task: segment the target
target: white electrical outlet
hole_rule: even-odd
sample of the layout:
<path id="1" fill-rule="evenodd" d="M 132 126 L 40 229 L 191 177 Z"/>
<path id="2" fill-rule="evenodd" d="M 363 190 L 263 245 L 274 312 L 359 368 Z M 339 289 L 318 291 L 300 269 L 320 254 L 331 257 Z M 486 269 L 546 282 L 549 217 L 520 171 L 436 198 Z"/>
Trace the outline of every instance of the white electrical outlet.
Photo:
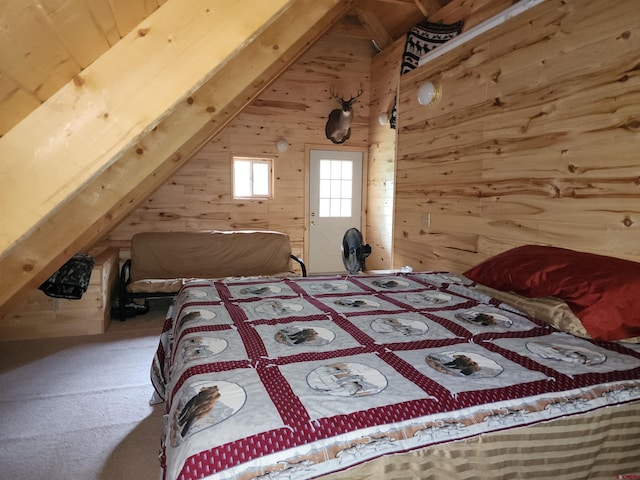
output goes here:
<path id="1" fill-rule="evenodd" d="M 422 215 L 422 223 L 428 227 L 430 227 L 431 218 L 430 217 L 430 213 L 427 213 Z"/>

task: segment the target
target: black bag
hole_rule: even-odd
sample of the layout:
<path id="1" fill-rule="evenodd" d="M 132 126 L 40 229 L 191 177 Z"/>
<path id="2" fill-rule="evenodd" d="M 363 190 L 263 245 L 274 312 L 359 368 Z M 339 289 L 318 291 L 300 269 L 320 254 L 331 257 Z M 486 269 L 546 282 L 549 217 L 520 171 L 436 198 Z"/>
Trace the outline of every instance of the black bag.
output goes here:
<path id="1" fill-rule="evenodd" d="M 51 297 L 71 299 L 80 299 L 87 289 L 89 284 L 91 274 L 96 260 L 91 255 L 79 253 L 75 255 L 69 260 L 57 271 L 43 283 L 39 287 L 45 294 Z"/>

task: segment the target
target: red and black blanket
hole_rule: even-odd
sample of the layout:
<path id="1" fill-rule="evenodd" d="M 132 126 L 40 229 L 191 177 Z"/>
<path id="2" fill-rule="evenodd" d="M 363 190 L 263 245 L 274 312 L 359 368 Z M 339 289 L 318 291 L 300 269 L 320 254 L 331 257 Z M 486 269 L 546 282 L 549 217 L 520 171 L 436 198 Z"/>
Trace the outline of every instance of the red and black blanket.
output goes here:
<path id="1" fill-rule="evenodd" d="M 152 369 L 152 380 L 159 396 L 166 401 L 162 461 L 166 479 L 311 478 L 337 471 L 386 454 L 404 452 L 493 431 L 531 424 L 640 399 L 640 346 L 592 341 L 567 334 L 477 291 L 467 278 L 438 271 L 404 274 L 318 277 L 279 279 L 252 278 L 192 282 L 183 287 L 169 312 Z"/>

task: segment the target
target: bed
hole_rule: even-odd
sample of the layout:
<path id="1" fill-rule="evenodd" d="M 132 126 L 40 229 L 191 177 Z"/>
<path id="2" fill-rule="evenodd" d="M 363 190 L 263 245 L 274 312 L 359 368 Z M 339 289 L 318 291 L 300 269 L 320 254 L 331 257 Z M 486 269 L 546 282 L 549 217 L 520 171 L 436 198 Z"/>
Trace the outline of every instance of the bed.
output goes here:
<path id="1" fill-rule="evenodd" d="M 632 338 L 640 334 L 638 314 L 616 326 L 608 339 L 598 328 L 566 329 L 567 317 L 577 319 L 575 302 L 544 294 L 530 299 L 525 288 L 505 288 L 487 277 L 515 259 L 498 256 L 463 274 L 424 272 L 294 278 L 231 278 L 223 280 L 195 280 L 184 285 L 170 308 L 150 372 L 158 400 L 166 401 L 160 463 L 165 479 L 378 478 L 464 479 L 483 478 L 640 478 L 640 345 Z M 539 296 L 548 304 L 533 316 L 527 302 L 537 304 Z M 552 259 L 565 258 L 566 252 L 545 249 L 543 257 Z M 537 246 L 515 257 L 516 266 L 523 265 L 522 255 L 530 257 Z M 534 278 L 545 267 L 535 263 L 527 275 Z M 553 284 L 551 272 L 542 280 Z M 620 266 L 616 264 L 613 272 L 620 278 Z M 584 263 L 579 257 L 573 267 Z"/>

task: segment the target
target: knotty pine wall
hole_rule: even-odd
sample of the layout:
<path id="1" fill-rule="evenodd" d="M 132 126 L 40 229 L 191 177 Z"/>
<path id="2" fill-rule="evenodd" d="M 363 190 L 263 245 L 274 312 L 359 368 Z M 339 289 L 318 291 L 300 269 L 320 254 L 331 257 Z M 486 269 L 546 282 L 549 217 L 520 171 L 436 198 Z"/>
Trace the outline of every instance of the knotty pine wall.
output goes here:
<path id="1" fill-rule="evenodd" d="M 364 238 L 372 247 L 372 254 L 367 260 L 367 269 L 391 269 L 393 264 L 393 242 L 396 154 L 397 137 L 395 129 L 390 129 L 389 125 L 379 125 L 378 118 L 381 112 L 390 115 L 399 86 L 400 68 L 406 38 L 402 37 L 374 57 L 371 62 L 371 83 L 368 170 L 367 193 L 367 224 Z M 468 30 L 512 5 L 513 0 L 481 0 L 476 2 L 452 2 L 429 17 L 429 21 L 435 23 L 455 23 L 463 20 L 463 32 Z"/>
<path id="2" fill-rule="evenodd" d="M 391 269 L 393 256 L 393 216 L 395 185 L 396 130 L 390 128 L 389 124 L 381 125 L 378 120 L 380 113 L 390 116 L 398 88 L 400 66 L 405 40 L 401 39 L 373 58 L 371 64 L 371 98 L 369 126 L 369 135 L 370 141 L 368 157 L 367 184 L 367 225 L 363 232 L 365 239 L 372 247 L 372 252 L 366 263 L 367 269 Z"/>
<path id="3" fill-rule="evenodd" d="M 324 129 L 328 113 L 339 105 L 328 92 L 332 84 L 342 96 L 354 96 L 362 83 L 365 91 L 355 106 L 351 137 L 343 146 L 362 148 L 365 152 L 368 146 L 369 106 L 369 77 L 372 48 L 370 41 L 348 38 L 331 32 L 323 37 L 218 135 L 206 144 L 191 160 L 112 232 L 101 244 L 124 247 L 124 257 L 132 235 L 144 231 L 267 229 L 285 232 L 290 236 L 294 253 L 302 256 L 305 230 L 305 145 L 312 145 L 329 149 L 336 146 L 325 138 Z M 275 184 L 274 199 L 270 201 L 233 200 L 231 189 L 231 159 L 233 155 L 274 157 Z M 284 138 L 291 144 L 286 152 L 277 152 L 275 144 L 279 138 Z"/>
<path id="4" fill-rule="evenodd" d="M 400 78 L 399 122 L 394 231 L 394 266 L 411 265 L 416 269 L 441 269 L 459 272 L 507 248 L 528 243 L 547 244 L 638 260 L 640 259 L 640 9 L 635 0 L 549 0 L 513 20 Z M 442 84 L 442 101 L 426 108 L 417 104 L 416 91 L 421 82 L 428 79 Z"/>

